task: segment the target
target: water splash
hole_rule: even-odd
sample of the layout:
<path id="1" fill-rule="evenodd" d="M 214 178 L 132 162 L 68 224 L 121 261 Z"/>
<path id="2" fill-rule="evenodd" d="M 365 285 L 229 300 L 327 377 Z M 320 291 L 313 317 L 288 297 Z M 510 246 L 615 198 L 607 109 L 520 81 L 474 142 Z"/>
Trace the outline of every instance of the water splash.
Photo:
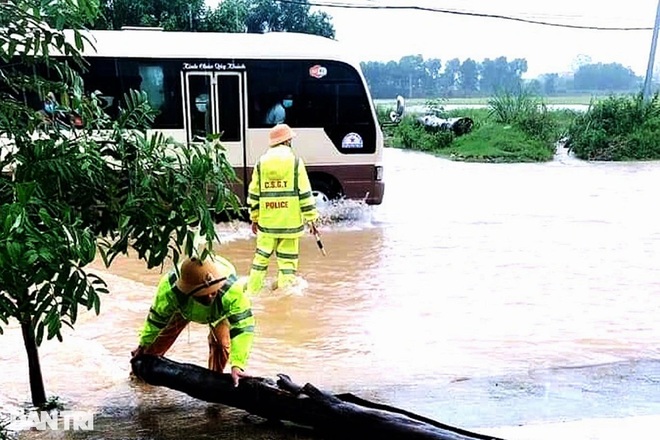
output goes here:
<path id="1" fill-rule="evenodd" d="M 319 217 L 317 221 L 317 225 L 327 228 L 350 229 L 362 229 L 373 226 L 373 206 L 367 205 L 365 201 L 361 200 L 340 199 L 324 203 L 318 205 Z M 236 241 L 253 239 L 254 235 L 251 231 L 249 222 L 238 220 L 233 221 L 218 223 L 215 227 L 221 245 Z"/>
<path id="2" fill-rule="evenodd" d="M 333 225 L 344 226 L 370 226 L 372 223 L 372 208 L 362 200 L 340 199 L 322 204 L 318 206 L 319 214 L 318 224 L 325 226 Z"/>
<path id="3" fill-rule="evenodd" d="M 257 295 L 261 299 L 275 299 L 294 296 L 299 297 L 303 296 L 309 284 L 302 276 L 296 274 L 295 281 L 291 284 L 289 284 L 283 287 L 278 287 L 276 279 L 266 278 L 264 285 Z"/>
<path id="4" fill-rule="evenodd" d="M 253 238 L 254 236 L 251 231 L 250 227 L 250 223 L 238 220 L 233 220 L 228 222 L 224 222 L 216 224 L 215 229 L 219 238 L 219 244 L 225 244 L 236 241 L 243 240 L 247 240 Z"/>

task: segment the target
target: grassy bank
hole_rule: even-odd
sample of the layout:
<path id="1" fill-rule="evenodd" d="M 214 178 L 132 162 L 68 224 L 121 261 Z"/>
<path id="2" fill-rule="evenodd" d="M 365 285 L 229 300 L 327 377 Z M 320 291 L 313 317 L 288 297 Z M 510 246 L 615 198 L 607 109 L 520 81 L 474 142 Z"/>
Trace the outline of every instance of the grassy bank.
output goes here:
<path id="1" fill-rule="evenodd" d="M 517 94 L 502 94 L 484 101 L 485 108 L 456 108 L 446 112 L 447 100 L 425 101 L 421 105 L 427 115 L 432 115 L 442 119 L 457 118 L 470 118 L 473 122 L 472 130 L 464 135 L 453 127 L 448 128 L 430 127 L 420 122 L 417 115 L 407 114 L 399 124 L 389 124 L 389 113 L 392 109 L 391 103 L 377 108 L 386 137 L 386 146 L 424 151 L 455 160 L 489 162 L 536 162 L 552 160 L 560 139 L 577 158 L 588 160 L 615 161 L 648 160 L 660 160 L 660 98 L 657 94 L 646 102 L 641 95 L 619 95 L 594 99 L 586 111 L 576 111 L 568 109 L 551 109 L 546 98 L 540 98 L 521 92 Z M 568 105 L 565 98 L 562 103 Z"/>
<path id="2" fill-rule="evenodd" d="M 597 101 L 606 98 L 605 96 L 579 95 L 573 96 L 551 96 L 542 98 L 544 103 L 550 105 L 587 105 L 591 103 L 592 99 Z M 444 105 L 487 105 L 489 100 L 494 97 L 474 97 L 472 98 L 444 98 L 439 100 Z M 431 98 L 413 98 L 405 100 L 406 106 L 424 106 Z M 377 107 L 393 107 L 395 103 L 395 98 L 390 99 L 373 99 Z"/>
<path id="3" fill-rule="evenodd" d="M 415 115 L 406 115 L 399 125 L 386 127 L 387 140 L 386 145 L 392 147 L 419 150 L 454 160 L 484 162 L 540 162 L 553 160 L 557 141 L 565 135 L 576 116 L 575 112 L 568 110 L 548 110 L 546 103 L 539 98 L 522 93 L 518 95 L 505 94 L 486 101 L 487 108 L 454 109 L 449 111 L 444 110 L 445 100 L 432 102 L 427 108 L 429 113 L 444 119 L 453 118 L 469 118 L 474 122 L 471 132 L 459 136 L 455 132 L 425 126 L 418 121 Z M 385 107 L 378 112 L 384 121 L 390 109 Z"/>
<path id="4" fill-rule="evenodd" d="M 651 99 L 645 100 L 641 93 L 635 96 L 617 97 L 610 97 L 601 101 L 587 112 L 577 115 L 570 127 L 567 134 L 567 148 L 579 158 L 589 160 L 614 161 L 625 161 L 656 160 L 660 159 L 660 98 L 657 92 Z"/>

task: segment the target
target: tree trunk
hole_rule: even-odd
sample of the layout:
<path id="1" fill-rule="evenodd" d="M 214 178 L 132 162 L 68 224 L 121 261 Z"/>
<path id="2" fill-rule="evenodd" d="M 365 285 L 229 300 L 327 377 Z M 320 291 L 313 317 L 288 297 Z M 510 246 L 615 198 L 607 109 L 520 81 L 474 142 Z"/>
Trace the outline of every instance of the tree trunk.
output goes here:
<path id="1" fill-rule="evenodd" d="M 26 350 L 28 361 L 29 377 L 32 401 L 32 404 L 37 407 L 42 407 L 46 402 L 46 397 L 42 374 L 39 360 L 39 356 L 33 327 L 30 322 L 26 323 L 22 322 L 21 325 L 24 343 Z"/>
<path id="2" fill-rule="evenodd" d="M 351 394 L 334 395 L 321 391 L 309 383 L 303 386 L 296 385 L 286 375 L 280 374 L 277 382 L 265 378 L 255 377 L 241 379 L 239 386 L 234 388 L 230 374 L 221 374 L 196 365 L 178 363 L 163 357 L 141 354 L 132 360 L 132 373 L 152 385 L 163 386 L 183 392 L 197 399 L 231 406 L 270 420 L 287 421 L 313 428 L 324 434 L 343 439 L 381 438 L 407 440 L 500 440 L 493 437 L 471 432 L 444 424 L 400 409 L 367 401 Z"/>

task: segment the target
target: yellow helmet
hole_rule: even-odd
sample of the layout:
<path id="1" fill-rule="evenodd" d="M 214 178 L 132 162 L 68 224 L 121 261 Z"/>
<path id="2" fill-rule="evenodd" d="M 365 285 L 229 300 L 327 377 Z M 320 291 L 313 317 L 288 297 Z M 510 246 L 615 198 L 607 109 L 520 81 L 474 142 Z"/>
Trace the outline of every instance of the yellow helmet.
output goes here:
<path id="1" fill-rule="evenodd" d="M 286 141 L 290 140 L 296 136 L 295 132 L 286 124 L 277 124 L 270 130 L 269 135 L 269 146 L 272 147 L 281 144 Z"/>
<path id="2" fill-rule="evenodd" d="M 199 297 L 209 295 L 221 288 L 227 278 L 219 266 L 210 257 L 202 261 L 194 257 L 185 260 L 181 266 L 180 273 L 180 277 L 175 284 L 178 289 L 186 295 Z"/>

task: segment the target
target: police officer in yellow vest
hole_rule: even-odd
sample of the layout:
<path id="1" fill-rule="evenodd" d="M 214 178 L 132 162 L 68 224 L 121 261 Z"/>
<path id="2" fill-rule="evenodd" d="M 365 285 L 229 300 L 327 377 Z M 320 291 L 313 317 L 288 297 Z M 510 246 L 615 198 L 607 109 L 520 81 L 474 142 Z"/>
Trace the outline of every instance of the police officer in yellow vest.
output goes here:
<path id="1" fill-rule="evenodd" d="M 178 273 L 174 270 L 163 276 L 158 284 L 157 292 L 140 333 L 139 346 L 130 353 L 134 356 L 142 354 L 162 355 L 166 353 L 189 322 L 195 322 L 209 326 L 209 349 L 208 368 L 222 373 L 228 361 L 231 365 L 231 375 L 236 386 L 240 378 L 247 375 L 244 373 L 253 342 L 255 321 L 251 309 L 251 302 L 245 291 L 245 281 L 237 279 L 235 267 L 227 260 L 218 256 L 209 256 L 203 262 L 196 258 L 189 258 L 182 263 Z"/>
<path id="2" fill-rule="evenodd" d="M 256 250 L 248 282 L 248 291 L 256 295 L 262 288 L 271 256 L 275 251 L 278 267 L 277 284 L 279 288 L 293 284 L 298 267 L 299 249 L 299 238 L 303 235 L 306 223 L 314 222 L 319 217 L 311 190 L 311 186 L 303 160 L 295 155 L 290 144 L 296 133 L 286 124 L 278 124 L 269 131 L 269 150 L 257 161 L 248 190 L 248 198 L 253 231 L 257 236 Z"/>

